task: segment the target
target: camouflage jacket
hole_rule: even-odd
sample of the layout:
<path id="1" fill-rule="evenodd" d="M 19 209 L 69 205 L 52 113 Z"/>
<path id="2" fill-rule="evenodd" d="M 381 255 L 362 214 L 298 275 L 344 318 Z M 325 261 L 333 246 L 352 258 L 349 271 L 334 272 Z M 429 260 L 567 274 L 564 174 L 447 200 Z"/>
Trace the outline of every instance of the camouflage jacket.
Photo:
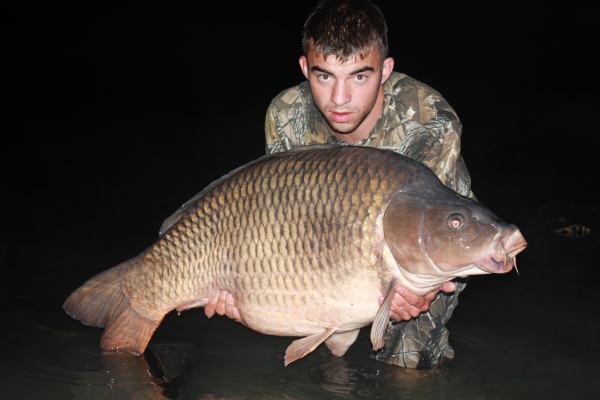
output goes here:
<path id="1" fill-rule="evenodd" d="M 339 139 L 334 136 L 324 118 L 315 106 L 308 81 L 284 91 L 272 100 L 267 112 L 265 127 L 267 154 L 289 150 L 295 147 L 313 144 L 359 145 L 392 150 L 421 162 L 430 168 L 446 186 L 463 195 L 473 198 L 470 175 L 460 154 L 460 139 L 462 131 L 462 125 L 456 113 L 444 98 L 435 90 L 401 73 L 394 72 L 384 84 L 384 105 L 380 116 L 373 130 L 366 139 L 352 144 Z"/>

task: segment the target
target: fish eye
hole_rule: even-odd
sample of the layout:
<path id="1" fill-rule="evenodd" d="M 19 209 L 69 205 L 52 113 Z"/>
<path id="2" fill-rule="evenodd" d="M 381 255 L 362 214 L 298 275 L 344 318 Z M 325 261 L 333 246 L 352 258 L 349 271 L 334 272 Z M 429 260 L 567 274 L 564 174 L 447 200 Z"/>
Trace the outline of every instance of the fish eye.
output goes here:
<path id="1" fill-rule="evenodd" d="M 463 215 L 459 213 L 452 213 L 448 218 L 448 226 L 452 229 L 460 229 L 463 227 L 465 219 Z"/>

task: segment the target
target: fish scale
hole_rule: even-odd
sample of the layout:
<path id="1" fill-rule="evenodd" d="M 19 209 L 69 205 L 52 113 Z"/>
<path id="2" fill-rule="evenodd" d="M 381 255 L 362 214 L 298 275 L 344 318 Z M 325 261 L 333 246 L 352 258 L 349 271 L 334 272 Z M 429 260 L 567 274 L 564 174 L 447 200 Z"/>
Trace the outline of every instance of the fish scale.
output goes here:
<path id="1" fill-rule="evenodd" d="M 277 247 L 274 251 L 286 257 L 297 260 L 292 271 L 285 271 L 289 274 L 302 274 L 303 279 L 296 284 L 295 293 L 284 293 L 283 297 L 290 295 L 299 298 L 297 293 L 321 289 L 305 274 L 313 272 L 302 270 L 303 266 L 309 264 L 313 269 L 316 263 L 320 270 L 327 269 L 328 262 L 318 262 L 319 257 L 313 258 L 312 262 L 307 262 L 301 257 L 301 253 L 307 253 L 306 243 L 300 240 L 297 230 L 297 225 L 287 223 L 302 214 L 313 216 L 315 221 L 325 221 L 317 225 L 316 232 L 307 228 L 301 224 L 308 236 L 319 242 L 323 242 L 323 236 L 328 237 L 332 231 L 329 220 L 331 216 L 331 203 L 337 199 L 327 198 L 330 191 L 325 185 L 330 182 L 326 177 L 335 175 L 322 172 L 332 163 L 321 155 L 320 159 L 305 161 L 304 165 L 318 164 L 321 173 L 307 173 L 302 176 L 302 183 L 311 185 L 310 198 L 304 197 L 305 205 L 296 201 L 302 198 L 303 191 L 291 185 L 290 162 L 284 162 L 279 165 L 274 164 L 267 168 L 255 168 L 238 177 L 232 185 L 224 184 L 216 188 L 210 197 L 205 198 L 205 204 L 211 204 L 211 215 L 232 214 L 239 209 L 246 211 L 249 218 L 242 219 L 239 229 L 244 235 L 232 235 L 232 231 L 224 230 L 215 222 L 215 228 L 222 232 L 221 237 L 236 238 L 243 254 L 242 261 L 253 260 L 255 265 L 250 264 L 251 274 L 278 274 L 277 269 L 271 267 L 270 262 L 265 262 L 264 252 L 259 249 L 272 247 L 258 242 L 256 237 L 266 237 L 257 233 L 265 229 L 265 219 L 271 224 L 277 222 L 269 218 L 267 204 L 271 201 L 273 206 L 279 209 L 278 218 L 282 228 L 273 238 Z M 248 182 L 250 177 L 255 180 L 250 187 L 255 190 L 247 194 L 261 193 L 263 197 L 248 202 L 244 196 L 238 196 L 238 201 L 231 201 L 227 204 L 214 199 L 222 198 L 235 199 L 232 187 L 238 187 L 239 181 Z M 245 306 L 259 305 L 260 307 L 276 305 L 261 297 L 252 294 L 237 302 L 242 311 Z M 273 287 L 273 280 L 257 279 L 252 287 L 244 289 L 258 292 L 273 290 L 284 291 L 284 287 Z M 366 180 L 359 175 L 350 184 L 350 190 L 366 185 Z M 223 277 L 220 281 L 235 293 L 236 281 Z M 205 282 L 203 286 L 190 291 L 201 297 L 208 289 Z M 229 246 L 228 240 L 216 240 L 215 244 L 216 248 Z M 210 260 L 216 270 L 223 270 L 217 258 Z M 327 276 L 325 281 L 334 282 L 340 274 L 336 272 L 335 276 Z M 354 258 L 357 254 L 346 254 L 345 261 L 350 265 L 350 258 Z M 326 254 L 326 260 L 335 259 L 339 254 Z M 335 247 L 343 249 L 342 240 L 338 240 Z M 361 234 L 355 228 L 352 234 L 355 238 Z M 302 164 L 295 162 L 292 172 Z M 311 297 L 302 296 L 301 304 Z M 344 200 L 357 202 L 359 196 L 355 195 L 353 200 Z M 248 318 L 248 324 L 252 326 L 252 318 Z M 312 245 L 310 251 L 319 246 Z M 366 173 L 365 169 L 356 172 Z M 296 202 L 292 209 L 291 202 Z M 340 297 L 336 291 L 335 297 Z"/>
<path id="2" fill-rule="evenodd" d="M 337 355 L 342 355 L 355 339 L 358 328 L 373 322 L 372 339 L 375 348 L 382 347 L 391 305 L 391 293 L 401 284 L 416 292 L 432 291 L 445 280 L 461 275 L 465 265 L 456 264 L 456 271 L 439 271 L 423 247 L 430 237 L 452 238 L 446 220 L 450 212 L 431 211 L 449 205 L 462 209 L 477 208 L 479 214 L 488 212 L 496 225 L 497 218 L 482 206 L 449 190 L 423 165 L 392 152 L 358 147 L 331 147 L 283 153 L 262 158 L 236 170 L 210 185 L 187 203 L 165 222 L 159 240 L 137 257 L 92 278 L 70 296 L 63 306 L 69 314 L 87 324 L 107 327 L 100 343 L 104 349 L 125 350 L 138 354 L 143 352 L 154 331 L 167 312 L 203 306 L 223 290 L 231 292 L 244 324 L 262 333 L 286 336 L 306 336 L 293 342 L 286 353 L 286 365 L 308 353 L 323 341 Z M 504 235 L 512 253 L 506 252 L 510 268 L 513 256 L 526 244 L 514 226 L 503 232 L 477 221 L 477 235 L 466 236 L 457 241 L 447 240 L 450 253 L 454 243 L 478 242 L 474 255 L 486 253 L 501 241 L 489 239 Z M 480 260 L 473 256 L 468 274 L 486 273 L 476 263 Z M 435 233 L 419 231 L 428 227 L 420 223 L 429 214 Z M 410 271 L 428 271 L 431 275 L 417 275 Z M 386 298 L 380 307 L 378 297 L 386 294 Z M 497 260 L 484 262 L 490 265 L 498 264 Z M 506 249 L 493 249 L 497 255 Z"/>

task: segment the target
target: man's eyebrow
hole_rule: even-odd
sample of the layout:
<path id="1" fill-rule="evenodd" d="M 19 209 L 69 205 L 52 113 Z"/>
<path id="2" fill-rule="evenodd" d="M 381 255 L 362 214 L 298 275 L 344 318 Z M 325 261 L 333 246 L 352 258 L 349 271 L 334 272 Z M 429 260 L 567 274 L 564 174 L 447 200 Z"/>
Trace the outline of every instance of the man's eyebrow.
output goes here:
<path id="1" fill-rule="evenodd" d="M 328 75 L 333 75 L 333 73 L 320 67 L 316 66 L 312 66 L 311 69 L 312 71 L 316 71 L 321 72 Z"/>
<path id="2" fill-rule="evenodd" d="M 351 72 L 350 75 L 354 75 L 362 73 L 367 71 L 374 72 L 374 68 L 369 66 L 356 70 Z"/>
<path id="3" fill-rule="evenodd" d="M 369 66 L 367 66 L 351 72 L 350 75 L 356 75 L 367 71 L 374 72 L 374 68 Z M 312 66 L 311 69 L 312 71 L 316 71 L 329 75 L 333 75 L 333 73 L 329 71 L 318 66 Z"/>

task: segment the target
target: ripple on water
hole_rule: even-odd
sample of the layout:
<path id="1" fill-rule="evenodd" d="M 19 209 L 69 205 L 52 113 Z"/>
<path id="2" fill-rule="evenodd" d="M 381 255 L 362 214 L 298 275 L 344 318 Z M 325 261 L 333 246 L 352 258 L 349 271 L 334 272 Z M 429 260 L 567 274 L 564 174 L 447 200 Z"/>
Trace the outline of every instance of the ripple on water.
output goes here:
<path id="1" fill-rule="evenodd" d="M 368 357 L 368 353 L 351 353 L 343 357 L 334 357 L 328 350 L 324 349 L 302 360 L 293 371 L 293 376 L 290 382 L 290 394 L 300 397 L 321 398 L 365 399 L 369 398 L 386 399 L 410 398 L 410 392 L 424 383 L 432 380 L 435 372 L 407 370 L 396 366 L 382 364 Z"/>
<path id="2" fill-rule="evenodd" d="M 212 395 L 223 398 L 356 399 L 441 399 L 491 397 L 525 397 L 555 390 L 558 385 L 567 386 L 577 372 L 558 374 L 544 360 L 551 342 L 543 344 L 537 342 L 520 327 L 497 322 L 476 315 L 471 318 L 457 318 L 451 326 L 450 340 L 456 351 L 455 361 L 438 371 L 414 371 L 379 363 L 369 358 L 370 345 L 368 328 L 343 357 L 333 357 L 325 346 L 286 367 L 282 366 L 285 350 L 294 339 L 261 335 L 243 327 L 230 331 L 218 329 L 199 335 L 199 343 L 191 343 L 197 351 L 182 370 L 182 374 L 166 384 L 153 376 L 144 358 L 122 354 L 102 355 L 98 345 L 102 331 L 73 323 L 71 330 L 31 325 L 10 341 L 16 346 L 6 346 L 0 350 L 0 368 L 3 376 L 10 376 L 14 387 L 9 389 L 7 398 L 87 398 L 116 397 L 163 398 L 165 387 L 169 393 L 186 398 L 208 398 Z"/>
<path id="3" fill-rule="evenodd" d="M 382 364 L 369 357 L 370 342 L 368 332 L 359 339 L 366 343 L 357 342 L 356 349 L 352 349 L 343 357 L 334 357 L 325 346 L 320 346 L 317 350 L 285 367 L 283 361 L 286 348 L 296 338 L 287 338 L 258 335 L 252 332 L 242 341 L 248 348 L 238 352 L 212 351 L 213 346 L 222 346 L 215 343 L 206 346 L 194 368 L 172 382 L 171 388 L 190 397 L 215 396 L 213 397 L 242 399 L 251 398 L 330 399 L 334 398 L 357 399 L 437 398 L 433 397 L 418 397 L 419 393 L 431 391 L 429 386 L 438 387 L 443 381 L 436 378 L 437 372 L 407 370 L 394 366 Z M 211 342 L 212 337 L 204 336 L 202 341 Z M 241 344 L 237 342 L 231 345 L 234 349 Z M 417 397 L 411 397 L 414 393 Z"/>

